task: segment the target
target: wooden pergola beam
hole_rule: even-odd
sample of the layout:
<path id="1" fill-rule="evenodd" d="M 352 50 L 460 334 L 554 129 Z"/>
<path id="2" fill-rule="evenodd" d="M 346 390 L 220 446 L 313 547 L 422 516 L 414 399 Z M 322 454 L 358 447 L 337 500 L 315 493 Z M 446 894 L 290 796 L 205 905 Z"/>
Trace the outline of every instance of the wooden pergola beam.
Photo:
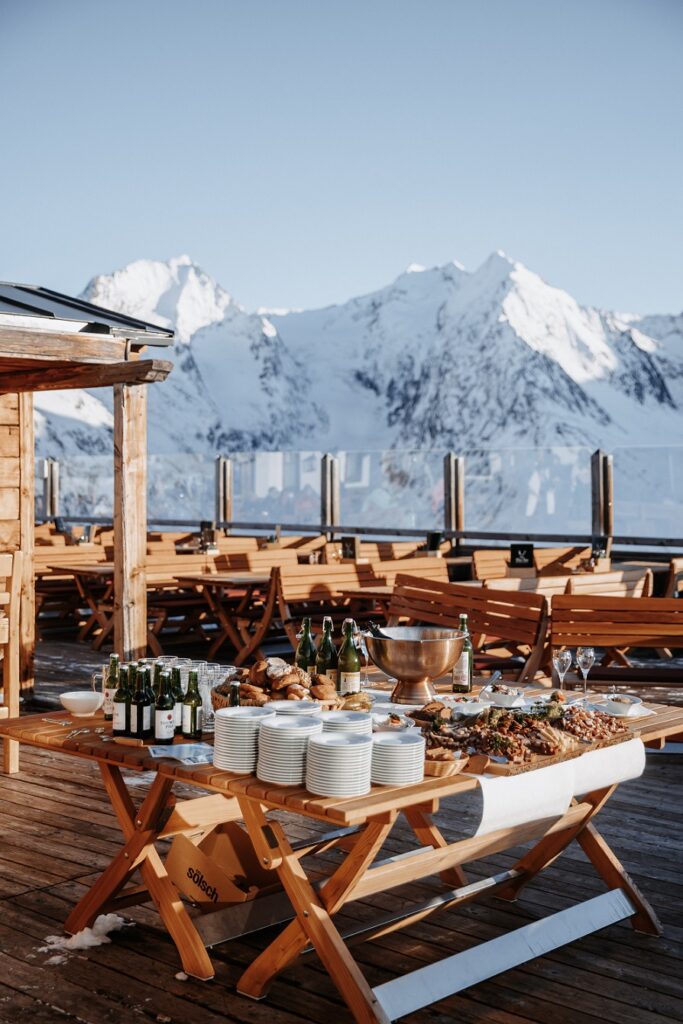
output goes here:
<path id="1" fill-rule="evenodd" d="M 172 368 L 173 363 L 163 360 L 135 360 L 105 364 L 55 364 L 45 363 L 41 366 L 32 365 L 31 369 L 21 370 L 16 368 L 16 357 L 12 359 L 12 370 L 4 372 L 2 355 L 0 351 L 0 392 L 13 393 L 62 389 L 67 388 L 93 388 L 111 386 L 118 384 L 140 384 L 151 383 L 165 380 Z"/>
<path id="2" fill-rule="evenodd" d="M 0 327 L 0 359 L 10 359 L 25 362 L 28 368 L 35 361 L 53 361 L 63 363 L 102 363 L 123 362 L 126 358 L 126 349 L 130 346 L 127 340 L 106 334 L 80 333 L 65 333 L 42 330 L 33 331 L 4 327 Z"/>

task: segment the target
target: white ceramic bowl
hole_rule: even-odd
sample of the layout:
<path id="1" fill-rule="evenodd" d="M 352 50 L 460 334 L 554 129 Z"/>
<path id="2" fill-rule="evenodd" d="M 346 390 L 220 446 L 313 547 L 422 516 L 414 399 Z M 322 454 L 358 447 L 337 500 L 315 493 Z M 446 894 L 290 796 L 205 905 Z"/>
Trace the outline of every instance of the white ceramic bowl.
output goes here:
<path id="1" fill-rule="evenodd" d="M 514 693 L 508 694 L 493 691 L 492 689 L 483 688 L 480 695 L 498 707 L 507 708 L 512 708 L 516 706 L 520 703 L 523 696 L 523 690 L 514 688 Z"/>
<path id="2" fill-rule="evenodd" d="M 617 694 L 615 699 L 607 699 L 605 705 L 607 710 L 610 714 L 623 717 L 629 715 L 631 708 L 642 703 L 642 699 L 636 696 L 624 694 Z"/>
<path id="3" fill-rule="evenodd" d="M 60 694 L 60 700 L 64 708 L 71 714 L 76 717 L 91 717 L 101 708 L 104 698 L 104 694 L 91 691 L 71 691 Z"/>

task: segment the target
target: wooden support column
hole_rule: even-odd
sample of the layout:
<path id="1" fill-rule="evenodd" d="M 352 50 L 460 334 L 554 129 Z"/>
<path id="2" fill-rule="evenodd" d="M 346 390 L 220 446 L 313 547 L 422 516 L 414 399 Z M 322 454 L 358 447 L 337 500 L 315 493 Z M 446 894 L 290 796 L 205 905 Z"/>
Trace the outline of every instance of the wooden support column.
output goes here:
<path id="1" fill-rule="evenodd" d="M 146 537 L 147 529 L 146 496 L 147 480 L 146 463 L 147 445 L 146 386 L 117 384 L 114 388 L 114 557 L 115 561 L 114 588 L 114 649 L 126 661 L 144 656 L 147 648 L 146 562 Z"/>
<path id="2" fill-rule="evenodd" d="M 20 439 L 19 460 L 20 470 L 19 519 L 20 547 L 23 555 L 22 563 L 19 666 L 21 692 L 31 691 L 34 685 L 34 670 L 36 622 L 34 569 L 35 497 L 33 395 L 29 391 L 18 395 Z"/>

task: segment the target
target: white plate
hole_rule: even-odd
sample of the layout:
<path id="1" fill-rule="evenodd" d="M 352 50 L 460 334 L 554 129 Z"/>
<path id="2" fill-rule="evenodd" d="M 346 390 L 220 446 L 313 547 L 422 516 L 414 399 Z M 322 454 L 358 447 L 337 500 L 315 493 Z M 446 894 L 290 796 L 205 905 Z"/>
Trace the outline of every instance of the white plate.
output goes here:
<path id="1" fill-rule="evenodd" d="M 232 718 L 248 720 L 249 719 L 264 719 L 275 714 L 269 707 L 236 706 L 218 709 L 215 713 L 215 718 L 219 721 Z"/>
<path id="2" fill-rule="evenodd" d="M 306 700 L 296 701 L 291 701 L 286 700 L 273 700 L 268 703 L 267 708 L 274 710 L 277 714 L 292 715 L 318 715 L 321 711 L 321 706 L 318 702 Z"/>

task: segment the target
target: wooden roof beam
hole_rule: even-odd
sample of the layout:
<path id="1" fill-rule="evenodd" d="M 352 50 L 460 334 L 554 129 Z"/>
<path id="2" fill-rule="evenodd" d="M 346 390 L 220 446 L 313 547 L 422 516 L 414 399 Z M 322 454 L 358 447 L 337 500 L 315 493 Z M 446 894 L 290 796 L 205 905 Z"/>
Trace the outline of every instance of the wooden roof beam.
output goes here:
<path id="1" fill-rule="evenodd" d="M 25 371 L 14 368 L 10 372 L 3 372 L 2 354 L 0 351 L 0 392 L 12 393 L 61 389 L 106 387 L 118 384 L 147 384 L 165 380 L 174 365 L 170 362 L 163 360 L 139 360 L 125 361 L 107 364 L 71 364 L 32 366 L 28 363 Z M 13 359 L 15 368 L 17 362 Z"/>

